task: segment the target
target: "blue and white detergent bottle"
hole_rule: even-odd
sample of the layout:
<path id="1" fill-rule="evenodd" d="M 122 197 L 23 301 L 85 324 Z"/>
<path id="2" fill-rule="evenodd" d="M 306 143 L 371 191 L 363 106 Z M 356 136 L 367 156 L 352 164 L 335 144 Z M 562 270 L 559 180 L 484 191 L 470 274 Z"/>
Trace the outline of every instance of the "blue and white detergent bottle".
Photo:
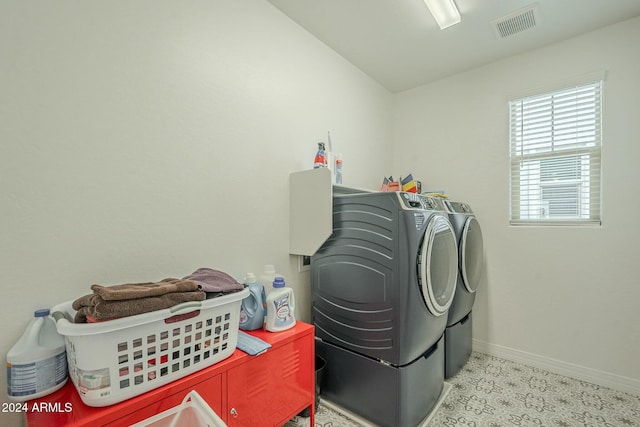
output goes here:
<path id="1" fill-rule="evenodd" d="M 293 327 L 296 323 L 295 314 L 295 300 L 293 290 L 285 286 L 285 279 L 281 276 L 276 276 L 273 282 L 273 288 L 269 293 L 267 297 L 267 311 L 265 325 L 266 331 L 276 332 L 285 330 Z"/>
<path id="2" fill-rule="evenodd" d="M 255 275 L 252 273 L 247 273 L 245 277 L 245 282 L 251 294 L 242 300 L 241 305 L 239 321 L 239 328 L 243 330 L 254 330 L 263 328 L 265 316 L 265 308 L 266 298 L 264 288 L 261 284 L 257 283 Z"/>

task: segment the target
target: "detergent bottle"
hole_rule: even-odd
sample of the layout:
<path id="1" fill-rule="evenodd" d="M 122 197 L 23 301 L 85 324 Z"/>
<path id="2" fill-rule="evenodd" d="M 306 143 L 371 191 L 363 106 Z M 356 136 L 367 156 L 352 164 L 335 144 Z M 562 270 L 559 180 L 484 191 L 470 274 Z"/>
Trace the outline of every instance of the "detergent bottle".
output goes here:
<path id="1" fill-rule="evenodd" d="M 266 295 L 268 295 L 272 289 L 272 285 L 276 275 L 276 271 L 274 265 L 270 264 L 264 265 L 264 270 L 263 274 L 259 276 L 258 283 L 263 285 Z"/>
<path id="2" fill-rule="evenodd" d="M 264 324 L 266 298 L 264 288 L 261 284 L 258 283 L 254 274 L 252 273 L 247 273 L 245 277 L 245 284 L 248 288 L 250 293 L 247 297 L 242 300 L 241 305 L 239 321 L 239 328 L 243 330 L 251 330 L 262 329 Z"/>
<path id="3" fill-rule="evenodd" d="M 314 169 L 320 168 L 324 168 L 328 167 L 328 159 L 327 152 L 325 147 L 325 143 L 319 142 L 318 145 L 318 149 L 315 156 L 314 161 Z"/>
<path id="4" fill-rule="evenodd" d="M 6 355 L 7 367 L 7 394 L 10 399 L 16 401 L 25 401 L 45 396 L 59 389 L 66 383 L 68 374 L 65 343 L 64 338 L 57 331 L 54 320 L 49 316 L 49 309 L 41 309 L 34 312 L 34 317 L 21 337 Z"/>
<path id="5" fill-rule="evenodd" d="M 276 332 L 285 330 L 293 327 L 296 323 L 295 314 L 295 300 L 293 290 L 285 286 L 285 281 L 283 276 L 276 276 L 273 282 L 273 288 L 269 293 L 267 297 L 267 309 L 265 327 L 266 331 Z"/>

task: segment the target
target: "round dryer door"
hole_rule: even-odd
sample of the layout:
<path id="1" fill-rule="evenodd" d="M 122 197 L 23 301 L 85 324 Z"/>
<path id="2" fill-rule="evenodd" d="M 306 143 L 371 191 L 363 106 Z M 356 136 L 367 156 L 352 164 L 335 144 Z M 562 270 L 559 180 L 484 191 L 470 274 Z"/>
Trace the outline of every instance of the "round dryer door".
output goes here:
<path id="1" fill-rule="evenodd" d="M 458 268 L 457 244 L 454 231 L 448 220 L 443 215 L 433 215 L 430 220 L 426 229 L 420 253 L 419 274 L 423 297 L 430 312 L 434 315 L 439 316 L 445 314 L 452 302 L 456 287 Z"/>
<path id="2" fill-rule="evenodd" d="M 471 293 L 476 291 L 480 282 L 483 264 L 484 251 L 483 244 L 483 238 L 479 222 L 473 217 L 469 217 L 465 223 L 461 237 L 460 252 L 460 264 L 462 277 L 465 288 Z"/>

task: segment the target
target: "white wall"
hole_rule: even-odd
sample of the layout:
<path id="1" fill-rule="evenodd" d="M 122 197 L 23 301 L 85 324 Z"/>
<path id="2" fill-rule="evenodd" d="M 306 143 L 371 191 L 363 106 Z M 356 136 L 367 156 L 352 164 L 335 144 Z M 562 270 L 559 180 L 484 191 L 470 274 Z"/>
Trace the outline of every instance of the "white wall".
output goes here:
<path id="1" fill-rule="evenodd" d="M 638 263 L 640 259 L 640 229 L 637 218 L 640 207 L 637 185 L 640 180 L 640 56 L 632 40 L 640 40 L 640 19 L 636 18 L 551 46 L 489 65 L 396 95 L 394 142 L 396 149 L 395 170 L 413 171 L 414 177 L 422 180 L 424 189 L 444 189 L 452 199 L 470 202 L 482 225 L 486 248 L 486 273 L 474 310 L 474 337 L 476 345 L 491 351 L 537 360 L 569 370 L 575 368 L 578 374 L 608 381 L 640 393 L 640 321 L 638 317 L 640 298 Z M 603 199 L 603 226 L 598 228 L 571 228 L 509 227 L 509 199 L 508 100 L 532 89 L 549 87 L 585 73 L 607 69 L 604 94 Z"/>
<path id="2" fill-rule="evenodd" d="M 294 258 L 288 256 L 288 172 L 310 168 L 316 143 L 331 130 L 335 147 L 345 155 L 345 184 L 375 189 L 384 174 L 412 172 L 429 189 L 445 189 L 452 198 L 468 201 L 477 213 L 484 230 L 487 257 L 486 276 L 476 302 L 474 330 L 476 342 L 533 354 L 620 377 L 636 387 L 640 378 L 640 324 L 637 317 L 640 292 L 636 275 L 640 234 L 634 215 L 640 208 L 634 184 L 640 181 L 640 104 L 640 59 L 631 40 L 640 40 L 639 18 L 393 96 L 262 0 L 110 2 L 57 2 L 8 0 L 0 8 L 0 237 L 0 269 L 4 281 L 0 315 L 0 351 L 5 354 L 26 326 L 33 311 L 84 295 L 92 283 L 112 284 L 184 275 L 201 266 L 216 267 L 241 279 L 246 270 L 259 271 L 264 263 L 275 263 L 296 290 L 302 319 L 308 319 L 308 275 L 296 273 Z M 507 99 L 523 91 L 557 82 L 596 69 L 609 70 L 605 88 L 604 219 L 602 228 L 549 229 L 508 227 Z M 391 149 L 397 156 L 390 168 Z M 0 424 L 11 424 L 3 413 Z"/>
<path id="3" fill-rule="evenodd" d="M 274 263 L 297 293 L 300 318 L 308 320 L 309 275 L 297 273 L 296 260 L 288 255 L 288 173 L 312 167 L 317 141 L 323 141 L 330 129 L 335 149 L 345 156 L 345 183 L 363 188 L 379 184 L 391 153 L 391 94 L 262 0 L 95 2 L 9 0 L 0 7 L 0 183 L 1 205 L 0 270 L 2 274 L 0 353 L 5 354 L 22 333 L 35 309 L 54 305 L 89 293 L 89 285 L 159 280 L 168 276 L 183 276 L 202 266 L 218 268 L 241 280 L 247 271 L 260 273 L 264 263 Z"/>

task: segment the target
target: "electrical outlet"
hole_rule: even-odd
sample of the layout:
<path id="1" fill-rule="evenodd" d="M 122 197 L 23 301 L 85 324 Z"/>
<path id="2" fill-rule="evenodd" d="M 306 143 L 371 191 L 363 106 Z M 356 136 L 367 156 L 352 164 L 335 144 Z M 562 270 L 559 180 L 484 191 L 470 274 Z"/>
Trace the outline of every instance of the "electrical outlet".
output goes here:
<path id="1" fill-rule="evenodd" d="M 300 255 L 298 258 L 298 270 L 299 272 L 308 271 L 310 268 L 311 261 L 310 256 L 304 255 Z"/>

